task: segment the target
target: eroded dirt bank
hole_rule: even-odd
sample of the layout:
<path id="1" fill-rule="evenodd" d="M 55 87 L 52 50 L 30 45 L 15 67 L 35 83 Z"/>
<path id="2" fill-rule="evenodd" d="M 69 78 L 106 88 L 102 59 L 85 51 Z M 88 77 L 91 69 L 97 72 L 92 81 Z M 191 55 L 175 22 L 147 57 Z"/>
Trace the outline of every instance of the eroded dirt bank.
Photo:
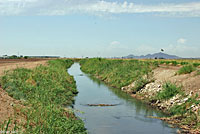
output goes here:
<path id="1" fill-rule="evenodd" d="M 200 94 L 200 76 L 199 74 L 198 76 L 196 71 L 193 72 L 188 74 L 176 75 L 177 71 L 181 68 L 180 67 L 174 66 L 168 66 L 162 65 L 157 68 L 153 70 L 153 76 L 152 78 L 153 82 L 147 84 L 139 91 L 135 93 L 132 93 L 132 89 L 134 88 L 135 84 L 134 82 L 131 84 L 120 89 L 128 93 L 133 97 L 144 101 L 150 105 L 159 109 L 167 113 L 169 113 L 170 109 L 175 106 L 178 105 L 186 104 L 187 105 L 189 99 L 197 94 L 198 96 L 197 100 L 199 100 Z M 176 85 L 181 87 L 181 89 L 185 94 L 184 96 L 179 94 L 167 100 L 157 100 L 153 98 L 158 92 L 162 91 L 162 87 L 165 82 L 169 82 L 177 84 Z M 187 123 L 187 121 L 184 116 L 191 116 L 189 115 L 185 115 L 183 116 L 174 116 L 167 118 L 161 118 L 161 120 L 163 120 L 169 123 L 177 125 L 184 130 L 183 133 L 192 133 L 196 134 L 200 133 L 200 129 L 196 128 L 195 129 L 192 123 Z M 189 109 L 193 112 L 193 116 L 197 116 L 194 118 L 198 118 L 193 122 L 199 122 L 198 116 L 199 112 L 200 106 L 199 104 L 195 105 L 193 104 L 191 107 L 188 103 L 188 108 L 187 106 L 185 107 Z"/>

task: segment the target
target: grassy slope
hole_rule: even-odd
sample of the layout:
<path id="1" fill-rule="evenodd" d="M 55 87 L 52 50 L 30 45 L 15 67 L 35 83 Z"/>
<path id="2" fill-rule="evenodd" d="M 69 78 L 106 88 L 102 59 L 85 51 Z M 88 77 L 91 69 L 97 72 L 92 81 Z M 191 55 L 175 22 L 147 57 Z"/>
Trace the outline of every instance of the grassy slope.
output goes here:
<path id="1" fill-rule="evenodd" d="M 72 76 L 69 75 L 66 70 L 68 68 L 73 64 L 73 60 L 53 60 L 49 62 L 49 66 L 40 66 L 32 70 L 21 68 L 16 69 L 13 71 L 9 72 L 1 78 L 1 84 L 3 88 L 9 93 L 9 95 L 16 99 L 20 100 L 24 100 L 25 109 L 21 109 L 22 116 L 25 117 L 25 123 L 23 124 L 18 123 L 16 125 L 19 131 L 25 131 L 22 133 L 45 133 L 52 134 L 59 133 L 57 134 L 66 133 L 72 134 L 77 133 L 86 133 L 83 122 L 74 116 L 73 112 L 68 111 L 64 110 L 63 105 L 69 105 L 73 103 L 73 98 L 77 93 L 75 82 Z"/>
<path id="2" fill-rule="evenodd" d="M 152 63 L 135 60 L 110 60 L 98 58 L 93 58 L 95 59 L 88 59 L 82 60 L 80 61 L 81 67 L 81 69 L 85 72 L 93 75 L 94 76 L 99 78 L 104 81 L 110 85 L 114 87 L 120 88 L 124 86 L 126 86 L 130 84 L 134 81 L 139 80 L 138 82 L 138 86 L 142 86 L 147 78 L 151 76 L 151 73 L 152 69 L 154 66 Z M 142 77 L 145 76 L 147 77 Z"/>

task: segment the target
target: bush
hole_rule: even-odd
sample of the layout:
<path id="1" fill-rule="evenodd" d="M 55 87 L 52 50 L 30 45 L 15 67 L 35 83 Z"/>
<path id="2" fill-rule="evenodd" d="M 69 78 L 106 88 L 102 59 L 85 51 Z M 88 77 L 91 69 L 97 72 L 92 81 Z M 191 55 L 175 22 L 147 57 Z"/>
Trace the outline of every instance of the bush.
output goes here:
<path id="1" fill-rule="evenodd" d="M 176 66 L 178 63 L 177 61 L 171 61 L 172 65 Z"/>
<path id="2" fill-rule="evenodd" d="M 176 86 L 176 85 L 169 82 L 165 83 L 163 86 L 163 90 L 157 93 L 156 97 L 154 97 L 158 100 L 167 100 L 173 97 L 181 92 L 181 88 Z"/>
<path id="3" fill-rule="evenodd" d="M 196 70 L 197 69 L 193 66 L 191 65 L 188 65 L 184 66 L 178 70 L 178 74 L 180 75 L 181 74 L 187 74 L 192 72 Z"/>
<path id="4" fill-rule="evenodd" d="M 193 63 L 193 66 L 196 67 L 200 66 L 200 63 Z"/>
<path id="5" fill-rule="evenodd" d="M 186 65 L 190 63 L 186 62 L 181 62 L 180 64 L 182 65 Z"/>
<path id="6" fill-rule="evenodd" d="M 24 59 L 28 59 L 28 56 L 24 56 Z"/>

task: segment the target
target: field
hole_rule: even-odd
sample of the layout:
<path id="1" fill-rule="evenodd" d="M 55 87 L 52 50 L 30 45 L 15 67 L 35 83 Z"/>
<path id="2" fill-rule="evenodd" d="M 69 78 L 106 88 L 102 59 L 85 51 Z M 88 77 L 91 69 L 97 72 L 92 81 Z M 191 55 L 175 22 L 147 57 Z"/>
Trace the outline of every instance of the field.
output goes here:
<path id="1" fill-rule="evenodd" d="M 45 63 L 50 59 L 0 59 L 0 76 L 3 75 L 4 71 L 14 69 L 18 67 L 31 68 L 33 68 L 41 64 L 43 65 L 47 64 Z"/>
<path id="2" fill-rule="evenodd" d="M 199 131 L 200 127 L 199 128 L 200 123 L 199 119 L 200 115 L 198 111 L 200 110 L 200 103 L 199 99 L 200 95 L 200 77 L 199 73 L 200 67 L 200 60 L 140 60 L 124 59 L 126 60 L 118 59 L 107 59 L 95 58 L 93 59 L 84 59 L 80 61 L 82 71 L 89 74 L 93 77 L 95 77 L 103 81 L 109 85 L 120 89 L 128 93 L 132 96 L 136 98 L 140 99 L 153 106 L 167 113 L 172 116 L 167 120 L 171 120 L 171 122 L 187 130 L 190 130 L 191 133 Z"/>

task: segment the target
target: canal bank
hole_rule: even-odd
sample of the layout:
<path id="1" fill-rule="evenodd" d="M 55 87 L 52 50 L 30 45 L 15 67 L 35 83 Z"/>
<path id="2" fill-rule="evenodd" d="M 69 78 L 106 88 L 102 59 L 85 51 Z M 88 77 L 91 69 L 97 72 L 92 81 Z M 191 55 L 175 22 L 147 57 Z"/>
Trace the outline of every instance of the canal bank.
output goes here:
<path id="1" fill-rule="evenodd" d="M 125 93 L 118 89 L 112 88 L 107 86 L 99 80 L 90 78 L 89 76 L 83 73 L 80 69 L 80 65 L 76 62 L 68 71 L 70 75 L 73 75 L 76 82 L 79 93 L 76 98 L 74 106 L 75 111 L 77 116 L 84 120 L 85 126 L 88 130 L 89 133 L 94 134 L 119 134 L 124 133 L 128 134 L 137 133 L 146 133 L 153 134 L 157 133 L 162 134 L 176 133 L 177 129 L 176 128 L 172 128 L 166 123 L 158 119 L 148 118 L 148 116 L 162 117 L 166 116 L 166 115 L 137 100 L 133 98 L 129 95 Z M 86 104 L 117 104 L 116 106 L 106 107 L 91 107 Z"/>

